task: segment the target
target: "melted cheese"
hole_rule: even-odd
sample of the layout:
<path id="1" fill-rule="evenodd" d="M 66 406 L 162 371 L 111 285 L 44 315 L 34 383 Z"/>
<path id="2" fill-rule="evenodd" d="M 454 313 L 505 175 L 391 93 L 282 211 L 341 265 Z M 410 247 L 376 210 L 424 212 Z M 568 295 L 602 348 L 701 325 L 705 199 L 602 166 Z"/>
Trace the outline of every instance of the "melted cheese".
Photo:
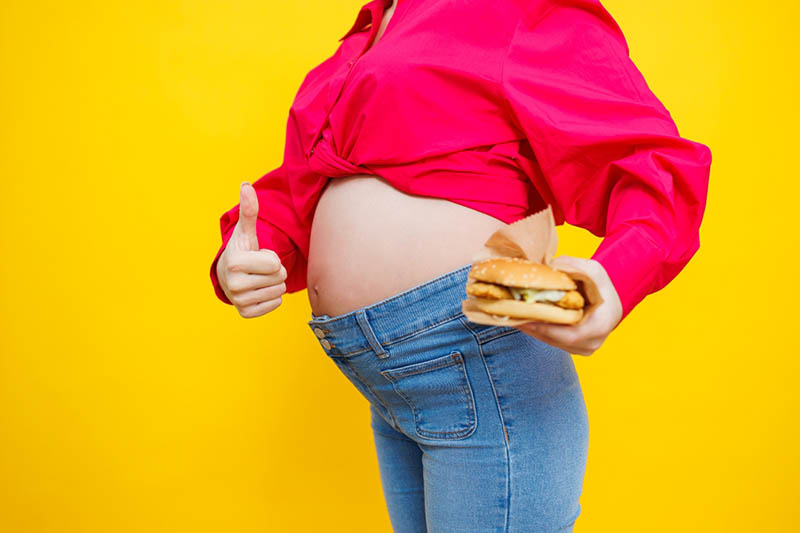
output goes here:
<path id="1" fill-rule="evenodd" d="M 508 287 L 515 300 L 523 300 L 527 302 L 534 301 L 532 302 L 541 301 L 558 302 L 563 298 L 567 291 L 559 290 L 542 290 L 512 287 Z"/>

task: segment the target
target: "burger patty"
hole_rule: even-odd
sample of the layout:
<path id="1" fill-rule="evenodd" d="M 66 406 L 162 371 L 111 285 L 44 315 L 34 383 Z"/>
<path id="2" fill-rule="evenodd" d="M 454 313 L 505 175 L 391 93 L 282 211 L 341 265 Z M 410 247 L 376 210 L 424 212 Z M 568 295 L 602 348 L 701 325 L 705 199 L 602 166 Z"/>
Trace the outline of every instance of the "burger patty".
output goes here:
<path id="1" fill-rule="evenodd" d="M 582 295 L 576 289 L 571 291 L 567 291 L 563 298 L 557 302 L 557 306 L 558 305 L 565 308 L 574 309 L 582 309 L 584 306 L 584 299 Z"/>
<path id="2" fill-rule="evenodd" d="M 467 293 L 477 297 L 491 299 L 512 299 L 513 297 L 512 293 L 505 287 L 489 283 L 481 282 L 476 282 L 467 285 L 466 290 Z"/>
<path id="3" fill-rule="evenodd" d="M 482 298 L 498 300 L 503 299 L 514 299 L 513 295 L 509 289 L 500 285 L 484 282 L 474 282 L 467 285 L 466 290 L 467 294 Z M 582 295 L 576 290 L 565 291 L 564 295 L 558 302 L 543 302 L 546 303 L 551 303 L 560 307 L 571 309 L 583 309 L 585 301 Z"/>

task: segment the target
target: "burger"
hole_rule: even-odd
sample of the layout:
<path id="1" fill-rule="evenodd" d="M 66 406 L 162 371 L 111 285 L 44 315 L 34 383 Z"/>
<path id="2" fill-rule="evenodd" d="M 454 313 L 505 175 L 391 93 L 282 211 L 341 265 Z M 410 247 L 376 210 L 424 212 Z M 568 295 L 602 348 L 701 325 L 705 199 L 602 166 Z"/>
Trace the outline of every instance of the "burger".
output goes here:
<path id="1" fill-rule="evenodd" d="M 564 272 L 540 263 L 520 258 L 498 257 L 480 261 L 473 264 L 468 276 L 471 280 L 466 286 L 466 291 L 476 308 L 486 313 L 494 315 L 498 318 L 505 317 L 564 324 L 574 324 L 582 318 L 585 300 L 578 288 L 577 283 Z"/>

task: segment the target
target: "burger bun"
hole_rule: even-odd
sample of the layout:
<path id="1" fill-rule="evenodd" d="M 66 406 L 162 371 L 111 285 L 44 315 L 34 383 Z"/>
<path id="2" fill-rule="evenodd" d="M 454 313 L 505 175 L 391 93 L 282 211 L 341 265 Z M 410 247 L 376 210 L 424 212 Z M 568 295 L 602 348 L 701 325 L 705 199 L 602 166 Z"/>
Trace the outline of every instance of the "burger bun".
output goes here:
<path id="1" fill-rule="evenodd" d="M 528 302 L 520 300 L 506 299 L 488 299 L 473 297 L 471 299 L 477 309 L 485 313 L 514 318 L 529 319 L 533 321 L 540 321 L 561 324 L 576 324 L 583 316 L 583 309 L 569 309 L 550 304 L 537 302 Z"/>
<path id="2" fill-rule="evenodd" d="M 473 265 L 469 273 L 469 277 L 475 280 L 508 286 L 545 290 L 563 290 L 567 291 L 576 289 L 576 282 L 565 273 L 544 264 L 520 258 L 504 257 L 496 257 L 481 261 Z"/>

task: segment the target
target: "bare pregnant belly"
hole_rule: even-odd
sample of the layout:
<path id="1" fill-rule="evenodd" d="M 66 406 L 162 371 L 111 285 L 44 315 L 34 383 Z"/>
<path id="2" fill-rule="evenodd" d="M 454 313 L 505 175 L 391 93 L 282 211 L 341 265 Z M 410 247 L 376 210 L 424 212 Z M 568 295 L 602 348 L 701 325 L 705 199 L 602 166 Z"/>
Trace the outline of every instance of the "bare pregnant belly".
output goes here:
<path id="1" fill-rule="evenodd" d="M 394 188 L 381 178 L 368 175 L 356 175 L 350 177 L 330 179 L 322 193 L 312 222 L 307 277 L 309 300 L 313 314 L 336 316 L 377 302 L 469 263 L 473 255 L 496 229 L 504 225 L 501 220 L 447 200 L 410 195 Z"/>

